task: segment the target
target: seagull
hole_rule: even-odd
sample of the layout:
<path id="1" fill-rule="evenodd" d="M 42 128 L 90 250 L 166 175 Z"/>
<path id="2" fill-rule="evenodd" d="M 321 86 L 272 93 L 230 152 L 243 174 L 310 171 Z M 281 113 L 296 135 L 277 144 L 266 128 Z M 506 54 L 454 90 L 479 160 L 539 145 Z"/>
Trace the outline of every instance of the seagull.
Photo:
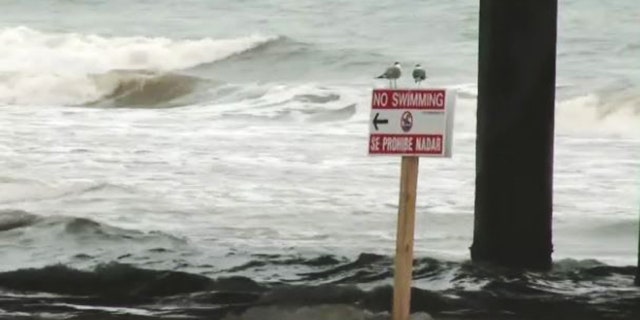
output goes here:
<path id="1" fill-rule="evenodd" d="M 426 73 L 424 69 L 422 68 L 420 64 L 416 64 L 414 69 L 412 73 L 413 78 L 417 84 L 426 79 Z"/>
<path id="2" fill-rule="evenodd" d="M 389 79 L 390 83 L 390 87 L 393 82 L 393 87 L 396 87 L 396 81 L 401 75 L 401 67 L 399 62 L 395 62 L 392 66 L 386 69 L 384 73 L 375 78 L 380 79 Z"/>

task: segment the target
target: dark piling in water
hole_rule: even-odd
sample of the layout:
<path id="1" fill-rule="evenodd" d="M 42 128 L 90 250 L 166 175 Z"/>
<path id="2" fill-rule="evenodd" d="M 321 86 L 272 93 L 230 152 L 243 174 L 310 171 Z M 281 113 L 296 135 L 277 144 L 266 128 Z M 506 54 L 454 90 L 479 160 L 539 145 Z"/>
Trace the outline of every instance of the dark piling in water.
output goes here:
<path id="1" fill-rule="evenodd" d="M 640 286 L 640 222 L 639 224 L 638 243 L 638 253 L 637 251 L 638 258 L 635 281 L 636 286 Z M 639 211 L 640 213 L 640 210 Z"/>
<path id="2" fill-rule="evenodd" d="M 544 269 L 550 268 L 552 248 L 552 191 L 555 91 L 557 12 L 557 0 L 480 0 L 478 97 L 477 120 L 475 215 L 474 237 L 471 252 L 472 260 L 494 263 L 505 266 Z"/>

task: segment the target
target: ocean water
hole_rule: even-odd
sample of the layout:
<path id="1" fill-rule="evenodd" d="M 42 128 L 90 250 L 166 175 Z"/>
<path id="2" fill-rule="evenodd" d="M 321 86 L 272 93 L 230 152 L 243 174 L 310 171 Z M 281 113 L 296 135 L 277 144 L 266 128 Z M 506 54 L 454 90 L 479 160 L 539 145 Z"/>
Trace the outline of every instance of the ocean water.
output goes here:
<path id="1" fill-rule="evenodd" d="M 0 319 L 173 319 L 186 315 L 198 319 L 383 319 L 390 306 L 400 158 L 366 156 L 371 89 L 387 85 L 374 78 L 394 61 L 400 61 L 406 73 L 417 62 L 426 67 L 430 86 L 458 89 L 452 159 L 422 159 L 418 184 L 414 308 L 416 319 L 428 312 L 436 318 L 632 318 L 640 316 L 640 290 L 631 287 L 637 257 L 640 192 L 640 3 L 633 1 L 560 0 L 559 18 L 554 193 L 554 270 L 548 274 L 522 273 L 471 265 L 468 261 L 473 229 L 474 173 L 478 11 L 477 1 L 309 1 L 203 1 L 63 1 L 0 1 Z M 407 76 L 398 85 L 413 86 Z"/>

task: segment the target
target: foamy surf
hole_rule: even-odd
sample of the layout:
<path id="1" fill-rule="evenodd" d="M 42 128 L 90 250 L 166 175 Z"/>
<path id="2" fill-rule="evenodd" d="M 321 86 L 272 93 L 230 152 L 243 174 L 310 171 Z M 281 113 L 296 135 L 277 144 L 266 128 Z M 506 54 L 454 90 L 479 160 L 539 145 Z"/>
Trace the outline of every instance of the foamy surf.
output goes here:
<path id="1" fill-rule="evenodd" d="M 49 33 L 25 27 L 13 27 L 0 29 L 0 79 L 0 105 L 76 105 L 95 101 L 114 93 L 122 84 L 116 79 L 105 80 L 103 75 L 118 70 L 151 71 L 162 74 L 172 71 L 190 68 L 201 64 L 214 62 L 254 48 L 277 38 L 268 36 L 252 35 L 246 37 L 223 39 L 204 38 L 198 39 L 176 39 L 133 36 L 129 37 L 108 37 L 90 34 L 66 33 Z M 127 82 L 130 77 L 122 79 Z"/>
<path id="2" fill-rule="evenodd" d="M 560 13 L 554 163 L 554 269 L 546 273 L 518 272 L 468 263 L 473 227 L 475 160 L 478 2 L 471 1 L 418 1 L 407 7 L 383 0 L 372 5 L 302 1 L 189 1 L 55 1 L 4 1 L 0 15 L 0 194 L 0 319 L 231 319 L 388 319 L 392 301 L 393 263 L 400 158 L 367 158 L 367 140 L 372 88 L 388 84 L 373 78 L 380 69 L 396 60 L 403 64 L 402 86 L 414 87 L 410 73 L 416 63 L 424 64 L 429 78 L 423 84 L 458 88 L 452 159 L 422 159 L 416 214 L 413 314 L 428 313 L 435 319 L 640 319 L 640 290 L 631 287 L 635 273 L 638 225 L 638 138 L 631 135 L 639 123 L 633 107 L 640 87 L 637 30 L 638 0 L 566 2 Z"/>
<path id="3" fill-rule="evenodd" d="M 357 114 L 357 119 L 364 119 L 369 114 L 364 100 L 368 97 L 369 92 L 345 86 L 332 86 L 309 83 L 303 84 L 289 84 L 271 83 L 267 84 L 252 83 L 243 85 L 231 84 L 224 85 L 211 89 L 208 103 L 215 104 L 215 112 L 226 118 L 252 118 L 282 120 L 320 122 L 346 120 Z"/>
<path id="4" fill-rule="evenodd" d="M 591 135 L 595 134 L 614 135 L 630 137 L 640 137 L 640 96 L 632 91 L 620 90 L 602 94 L 593 93 L 574 97 L 558 102 L 556 109 L 556 119 L 557 132 L 561 134 L 582 135 Z"/>
<path id="5" fill-rule="evenodd" d="M 636 93 L 637 89 L 632 88 L 628 89 L 616 89 L 603 92 L 597 91 L 589 93 L 557 98 L 555 112 L 555 133 L 564 136 L 568 135 L 577 137 L 598 135 L 636 138 L 640 137 L 640 96 Z M 477 88 L 471 84 L 450 85 L 449 88 L 456 90 L 458 96 L 456 112 L 456 131 L 475 132 L 477 104 Z"/>

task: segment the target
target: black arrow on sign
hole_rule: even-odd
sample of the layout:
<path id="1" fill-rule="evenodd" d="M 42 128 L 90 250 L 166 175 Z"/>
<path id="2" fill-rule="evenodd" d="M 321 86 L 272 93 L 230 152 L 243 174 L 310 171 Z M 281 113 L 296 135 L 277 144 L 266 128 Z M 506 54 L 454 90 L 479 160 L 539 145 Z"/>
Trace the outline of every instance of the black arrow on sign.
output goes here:
<path id="1" fill-rule="evenodd" d="M 373 120 L 373 124 L 376 131 L 378 130 L 378 124 L 388 124 L 388 119 L 378 119 L 379 113 L 376 113 Z"/>

